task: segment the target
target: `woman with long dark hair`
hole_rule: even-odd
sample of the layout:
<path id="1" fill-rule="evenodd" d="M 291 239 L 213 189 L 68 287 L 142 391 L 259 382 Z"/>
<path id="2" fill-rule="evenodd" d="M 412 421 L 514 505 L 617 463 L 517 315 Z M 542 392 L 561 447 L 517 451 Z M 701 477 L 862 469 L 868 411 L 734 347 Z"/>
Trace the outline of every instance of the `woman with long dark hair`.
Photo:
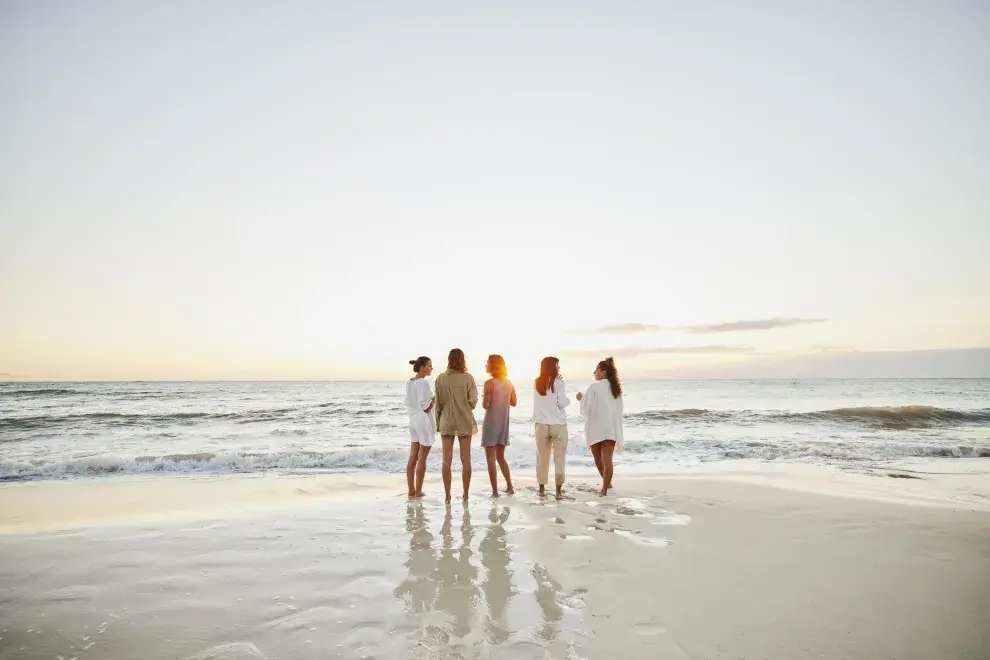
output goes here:
<path id="1" fill-rule="evenodd" d="M 435 380 L 437 423 L 438 430 L 441 435 L 443 461 L 442 474 L 445 491 L 445 502 L 451 502 L 451 469 L 454 438 L 459 440 L 459 451 L 462 469 L 463 501 L 468 499 L 471 476 L 471 438 L 478 430 L 473 411 L 478 403 L 478 395 L 475 380 L 467 371 L 465 355 L 461 349 L 455 348 L 449 352 L 447 370 Z"/>
<path id="2" fill-rule="evenodd" d="M 598 363 L 594 374 L 595 380 L 584 395 L 578 393 L 577 398 L 581 406 L 581 413 L 585 420 L 586 439 L 594 458 L 596 466 L 603 480 L 600 494 L 604 496 L 612 486 L 613 464 L 613 453 L 617 447 L 620 451 L 623 446 L 622 418 L 623 414 L 622 387 L 613 357 L 609 357 Z"/>
<path id="3" fill-rule="evenodd" d="M 537 476 L 540 496 L 545 496 L 545 487 L 548 482 L 550 459 L 552 453 L 555 469 L 556 499 L 560 500 L 563 496 L 562 488 L 565 480 L 565 466 L 568 437 L 566 421 L 566 408 L 569 404 L 565 389 L 565 384 L 559 372 L 559 361 L 556 357 L 548 356 L 541 361 L 539 377 L 534 381 L 534 414 L 537 460 Z"/>
<path id="4" fill-rule="evenodd" d="M 488 470 L 492 491 L 492 497 L 498 497 L 496 465 L 500 468 L 506 483 L 506 493 L 510 495 L 514 494 L 509 466 L 504 456 L 504 452 L 509 443 L 510 408 L 517 405 L 517 397 L 513 384 L 507 379 L 507 367 L 501 355 L 493 354 L 488 357 L 486 371 L 493 377 L 484 383 L 482 404 L 485 411 L 483 424 L 481 445 L 485 450 Z"/>

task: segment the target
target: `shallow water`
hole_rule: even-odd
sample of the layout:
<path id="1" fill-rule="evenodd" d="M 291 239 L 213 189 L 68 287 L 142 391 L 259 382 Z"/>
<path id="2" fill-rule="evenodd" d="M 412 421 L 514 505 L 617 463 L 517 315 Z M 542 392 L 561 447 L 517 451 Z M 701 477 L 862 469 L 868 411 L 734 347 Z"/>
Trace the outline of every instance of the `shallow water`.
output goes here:
<path id="1" fill-rule="evenodd" d="M 0 383 L 0 479 L 68 478 L 116 473 L 194 472 L 403 471 L 408 441 L 403 403 L 404 383 L 153 383 Z M 627 450 L 618 461 L 643 467 L 666 467 L 736 459 L 791 460 L 862 467 L 910 458 L 990 458 L 990 380 L 880 380 L 694 381 L 626 381 L 625 386 L 625 427 Z M 533 467 L 532 387 L 518 380 L 519 407 L 512 411 L 511 444 L 506 453 L 513 467 Z M 574 393 L 588 386 L 586 382 L 568 383 L 570 433 L 579 433 L 582 426 Z M 572 443 L 568 451 L 569 464 L 591 466 L 590 454 L 583 443 Z M 475 452 L 475 467 L 482 468 L 483 453 Z"/>

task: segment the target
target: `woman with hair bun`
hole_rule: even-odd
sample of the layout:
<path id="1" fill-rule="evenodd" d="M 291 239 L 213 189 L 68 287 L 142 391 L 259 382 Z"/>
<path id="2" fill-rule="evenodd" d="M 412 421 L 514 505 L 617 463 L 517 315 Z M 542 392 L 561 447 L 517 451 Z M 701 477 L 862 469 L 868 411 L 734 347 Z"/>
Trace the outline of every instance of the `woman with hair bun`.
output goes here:
<path id="1" fill-rule="evenodd" d="M 422 490 L 428 456 L 436 435 L 436 428 L 433 413 L 435 398 L 432 394 L 429 382 L 425 379 L 432 374 L 432 362 L 429 357 L 421 356 L 414 360 L 410 360 L 415 376 L 407 381 L 405 403 L 409 417 L 409 428 L 411 441 L 409 458 L 406 469 L 408 492 L 410 498 L 423 498 Z"/>
<path id="2" fill-rule="evenodd" d="M 620 451 L 623 446 L 622 418 L 623 414 L 622 389 L 613 357 L 609 357 L 598 363 L 594 374 L 595 380 L 584 395 L 578 393 L 576 397 L 580 403 L 581 413 L 585 420 L 586 439 L 594 458 L 596 466 L 603 480 L 600 494 L 604 496 L 612 486 L 613 464 L 613 452 L 617 447 Z"/>

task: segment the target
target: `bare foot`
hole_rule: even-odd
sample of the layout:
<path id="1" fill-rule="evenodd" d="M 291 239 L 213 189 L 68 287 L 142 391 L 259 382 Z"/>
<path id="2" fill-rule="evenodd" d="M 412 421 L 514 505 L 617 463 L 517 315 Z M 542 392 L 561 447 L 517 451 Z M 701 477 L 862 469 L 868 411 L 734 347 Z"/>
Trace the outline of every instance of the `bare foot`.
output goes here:
<path id="1" fill-rule="evenodd" d="M 505 492 L 506 492 L 507 495 L 513 495 L 515 491 L 514 490 L 510 485 L 509 487 L 507 487 Z"/>
<path id="2" fill-rule="evenodd" d="M 416 494 L 413 492 L 409 492 L 408 494 L 408 498 L 412 499 L 416 497 Z"/>
<path id="3" fill-rule="evenodd" d="M 491 496 L 493 499 L 499 497 L 499 494 L 497 490 L 495 492 L 494 490 Z"/>
<path id="4" fill-rule="evenodd" d="M 468 501 L 469 498 L 468 493 L 464 493 L 462 497 L 462 501 Z"/>
<path id="5" fill-rule="evenodd" d="M 540 486 L 539 489 L 538 495 L 541 497 L 543 497 L 546 495 L 544 486 Z"/>
<path id="6" fill-rule="evenodd" d="M 420 499 L 424 497 L 425 495 L 426 494 L 422 491 L 420 491 L 416 493 L 414 497 L 417 499 Z"/>
<path id="7" fill-rule="evenodd" d="M 563 500 L 563 494 L 562 492 L 558 490 L 555 495 L 555 499 L 558 500 L 558 501 Z"/>
<path id="8" fill-rule="evenodd" d="M 447 493 L 445 496 L 445 503 L 448 503 L 448 505 L 451 501 L 451 497 L 450 493 Z"/>
<path id="9" fill-rule="evenodd" d="M 600 491 L 600 496 L 606 496 L 608 491 L 608 488 L 606 487 L 602 487 L 602 488 Z"/>

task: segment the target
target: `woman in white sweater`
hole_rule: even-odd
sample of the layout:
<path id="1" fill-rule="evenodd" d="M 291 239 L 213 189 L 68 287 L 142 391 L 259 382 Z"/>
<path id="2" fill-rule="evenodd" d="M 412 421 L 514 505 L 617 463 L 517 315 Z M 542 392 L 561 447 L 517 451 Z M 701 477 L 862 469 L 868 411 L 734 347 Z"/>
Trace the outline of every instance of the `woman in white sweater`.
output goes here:
<path id="1" fill-rule="evenodd" d="M 565 389 L 565 384 L 559 373 L 559 360 L 554 357 L 545 357 L 541 362 L 540 375 L 534 382 L 534 415 L 537 456 L 537 476 L 540 496 L 545 496 L 545 487 L 548 481 L 550 460 L 552 453 L 555 467 L 556 500 L 562 499 L 565 473 L 566 450 L 568 439 L 566 420 L 566 408 L 569 404 Z"/>
<path id="2" fill-rule="evenodd" d="M 581 413 L 585 420 L 586 440 L 591 450 L 598 470 L 603 480 L 600 493 L 604 496 L 612 486 L 613 464 L 613 453 L 617 447 L 620 451 L 623 446 L 622 418 L 623 414 L 622 389 L 613 357 L 610 357 L 598 363 L 594 373 L 595 381 L 584 395 L 578 393 L 576 397 L 580 403 Z"/>

